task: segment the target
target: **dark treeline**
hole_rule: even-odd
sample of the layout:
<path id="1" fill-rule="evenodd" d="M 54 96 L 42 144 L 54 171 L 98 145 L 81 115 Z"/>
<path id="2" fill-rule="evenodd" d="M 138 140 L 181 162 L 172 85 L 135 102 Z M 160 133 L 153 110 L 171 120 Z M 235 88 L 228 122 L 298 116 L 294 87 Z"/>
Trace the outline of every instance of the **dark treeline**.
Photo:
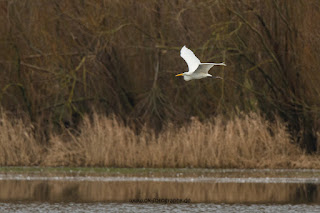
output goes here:
<path id="1" fill-rule="evenodd" d="M 70 0 L 66 1 L 56 0 L 5 0 L 0 2 L 0 107 L 16 116 L 27 117 L 33 122 L 36 133 L 45 142 L 45 136 L 64 127 L 76 129 L 83 116 L 95 110 L 100 113 L 117 115 L 127 123 L 133 123 L 137 126 L 146 124 L 158 130 L 167 122 L 184 123 L 194 116 L 202 120 L 221 114 L 230 117 L 241 112 L 260 112 L 271 120 L 276 113 L 287 123 L 293 138 L 309 152 L 316 151 L 317 132 L 320 128 L 320 72 L 320 3 L 316 0 L 305 1 L 299 0 L 267 0 L 263 1 L 249 0 L 232 1 L 216 0 L 191 1 L 181 0 L 150 0 L 146 1 L 126 0 L 121 1 L 101 0 Z M 215 67 L 211 70 L 225 80 L 206 79 L 187 82 L 173 75 L 187 70 L 187 66 L 180 56 L 180 49 L 184 45 L 192 49 L 202 62 L 226 62 L 227 68 Z"/>

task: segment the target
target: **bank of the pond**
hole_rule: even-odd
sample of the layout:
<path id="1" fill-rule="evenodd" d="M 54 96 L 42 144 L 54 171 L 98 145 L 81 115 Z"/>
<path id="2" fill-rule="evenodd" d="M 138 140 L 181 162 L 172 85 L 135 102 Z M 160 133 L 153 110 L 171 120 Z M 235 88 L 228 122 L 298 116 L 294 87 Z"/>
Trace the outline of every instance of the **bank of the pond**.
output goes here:
<path id="1" fill-rule="evenodd" d="M 84 177 L 82 176 L 91 177 L 141 177 L 158 178 L 156 177 L 171 178 L 185 178 L 183 177 L 208 178 L 249 178 L 316 178 L 320 177 L 320 169 L 217 169 L 195 168 L 115 168 L 93 167 L 19 167 L 0 167 L 0 175 L 12 175 L 13 178 L 16 175 L 23 177 L 64 177 L 68 176 L 77 177 L 75 176 Z"/>

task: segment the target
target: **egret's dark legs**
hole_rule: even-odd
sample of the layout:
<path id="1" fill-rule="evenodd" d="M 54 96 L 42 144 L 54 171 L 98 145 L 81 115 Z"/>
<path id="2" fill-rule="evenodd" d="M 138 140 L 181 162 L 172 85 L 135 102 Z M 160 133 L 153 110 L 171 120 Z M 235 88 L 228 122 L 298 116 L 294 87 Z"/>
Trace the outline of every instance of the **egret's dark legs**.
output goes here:
<path id="1" fill-rule="evenodd" d="M 224 79 L 222 77 L 218 76 L 212 76 L 213 78 L 218 79 Z"/>

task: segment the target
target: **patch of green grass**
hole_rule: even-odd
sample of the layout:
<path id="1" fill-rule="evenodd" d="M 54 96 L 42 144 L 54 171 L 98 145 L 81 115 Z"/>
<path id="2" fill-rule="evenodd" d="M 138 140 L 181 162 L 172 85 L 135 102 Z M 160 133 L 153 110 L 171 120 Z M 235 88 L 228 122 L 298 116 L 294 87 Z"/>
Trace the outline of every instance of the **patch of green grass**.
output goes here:
<path id="1" fill-rule="evenodd" d="M 211 177 L 231 177 L 235 178 L 262 177 L 302 177 L 316 177 L 320 176 L 320 170 L 308 169 L 215 169 L 193 168 L 114 168 L 92 167 L 0 167 L 0 173 L 32 174 L 38 174 L 51 176 L 54 175 L 62 176 L 66 175 L 95 176 L 140 176 L 145 177 L 149 176 L 156 177 L 198 177 L 202 176 Z"/>
<path id="2" fill-rule="evenodd" d="M 0 167 L 0 172 L 5 173 L 3 172 L 22 173 L 40 173 L 38 172 L 45 173 L 94 173 L 117 174 L 136 174 L 157 173 L 196 173 L 200 172 L 201 173 L 208 169 L 199 169 L 177 168 L 114 168 L 92 167 Z"/>

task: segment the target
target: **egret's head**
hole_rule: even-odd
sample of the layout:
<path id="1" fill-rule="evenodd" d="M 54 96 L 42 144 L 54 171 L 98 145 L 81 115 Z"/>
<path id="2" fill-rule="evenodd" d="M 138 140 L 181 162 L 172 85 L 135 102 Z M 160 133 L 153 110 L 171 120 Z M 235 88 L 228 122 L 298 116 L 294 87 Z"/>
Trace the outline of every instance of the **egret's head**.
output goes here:
<path id="1" fill-rule="evenodd" d="M 177 76 L 183 76 L 183 78 L 185 81 L 189 81 L 193 79 L 190 75 L 187 74 L 189 73 L 181 73 L 176 75 Z"/>

